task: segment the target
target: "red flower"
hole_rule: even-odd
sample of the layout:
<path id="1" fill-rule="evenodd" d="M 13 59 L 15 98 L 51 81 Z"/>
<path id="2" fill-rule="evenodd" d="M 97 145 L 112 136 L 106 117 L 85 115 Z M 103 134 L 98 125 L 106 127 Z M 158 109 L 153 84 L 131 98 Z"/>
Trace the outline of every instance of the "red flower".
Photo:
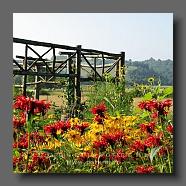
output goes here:
<path id="1" fill-rule="evenodd" d="M 162 156 L 167 155 L 167 151 L 165 147 L 161 147 L 157 154 L 159 155 L 157 156 Z"/>
<path id="2" fill-rule="evenodd" d="M 46 168 L 49 167 L 50 163 L 50 161 L 47 153 L 43 153 L 39 154 L 36 152 L 35 152 L 32 157 L 32 166 L 30 167 L 37 166 L 42 168 Z"/>
<path id="3" fill-rule="evenodd" d="M 88 161 L 89 157 L 90 157 L 90 153 L 86 152 L 85 152 L 81 154 L 80 154 L 78 158 L 78 160 L 84 162 Z"/>
<path id="4" fill-rule="evenodd" d="M 124 133 L 119 131 L 117 132 L 116 132 L 112 134 L 103 134 L 102 136 L 103 140 L 104 140 L 112 146 L 116 144 L 115 143 L 121 140 L 122 140 L 122 139 L 124 135 L 122 134 Z"/>
<path id="5" fill-rule="evenodd" d="M 151 114 L 151 118 L 156 119 L 154 118 L 158 118 L 158 112 L 155 112 Z"/>
<path id="6" fill-rule="evenodd" d="M 144 132 L 153 133 L 153 131 L 155 127 L 155 122 L 151 122 L 147 124 L 141 124 L 139 125 L 143 133 Z"/>
<path id="7" fill-rule="evenodd" d="M 96 154 L 94 158 L 98 161 L 99 158 L 99 161 L 104 161 L 106 159 L 106 155 L 103 154 L 99 155 L 101 154 Z"/>
<path id="8" fill-rule="evenodd" d="M 19 129 L 24 126 L 26 122 L 26 118 L 25 114 L 21 112 L 19 117 L 13 116 L 13 124 L 14 128 Z"/>
<path id="9" fill-rule="evenodd" d="M 118 149 L 116 155 L 113 156 L 113 159 L 120 163 L 126 160 L 128 157 L 127 155 L 123 153 L 122 149 Z"/>
<path id="10" fill-rule="evenodd" d="M 70 128 L 71 128 L 71 125 L 69 121 L 59 121 L 55 122 L 55 123 L 44 126 L 44 130 L 46 134 L 52 134 L 56 139 L 57 137 L 57 130 L 61 130 L 61 134 L 62 133 L 66 131 Z"/>
<path id="11" fill-rule="evenodd" d="M 104 117 L 104 113 L 106 110 L 106 106 L 104 102 L 101 102 L 100 104 L 91 109 L 92 114 L 96 114 L 102 117 Z"/>
<path id="12" fill-rule="evenodd" d="M 103 124 L 104 120 L 104 118 L 98 115 L 97 114 L 94 118 L 94 122 L 95 121 L 99 124 Z"/>
<path id="13" fill-rule="evenodd" d="M 163 107 L 168 107 L 168 109 L 171 105 L 172 107 L 172 100 L 170 99 L 168 99 L 162 102 L 163 103 Z"/>
<path id="14" fill-rule="evenodd" d="M 143 143 L 139 140 L 137 140 L 132 144 L 131 149 L 134 151 L 140 151 L 144 152 L 145 151 L 145 147 Z"/>
<path id="15" fill-rule="evenodd" d="M 45 142 L 44 136 L 40 135 L 40 133 L 38 132 L 32 132 L 30 135 L 30 139 L 32 143 L 39 144 L 40 143 L 41 144 Z"/>
<path id="16" fill-rule="evenodd" d="M 169 114 L 168 113 L 166 110 L 166 108 L 169 108 L 172 104 L 172 100 L 170 99 L 168 99 L 164 101 L 151 100 L 139 102 L 139 105 L 138 103 L 139 108 L 144 109 L 150 112 L 153 112 L 153 115 L 151 117 L 155 118 L 155 117 L 159 115 L 159 116 L 163 115 L 162 116 Z"/>
<path id="17" fill-rule="evenodd" d="M 144 141 L 144 145 L 147 147 L 152 147 L 161 145 L 160 144 L 160 138 L 155 136 L 149 135 L 149 137 Z"/>
<path id="18" fill-rule="evenodd" d="M 84 123 L 75 125 L 75 128 L 78 129 L 81 133 L 81 135 L 83 135 L 85 131 L 89 126 L 90 124 L 87 122 L 82 122 Z"/>
<path id="19" fill-rule="evenodd" d="M 166 129 L 169 133 L 173 134 L 173 126 L 174 125 L 170 124 L 166 127 Z"/>
<path id="20" fill-rule="evenodd" d="M 21 153 L 19 157 L 15 157 L 14 155 L 13 160 L 13 167 L 15 168 L 17 164 L 19 164 L 23 159 L 23 157 Z"/>
<path id="21" fill-rule="evenodd" d="M 108 144 L 107 141 L 102 139 L 103 140 L 97 141 L 96 140 L 93 144 L 93 148 L 97 149 L 97 150 L 101 149 L 99 150 L 103 151 L 107 148 Z"/>
<path id="22" fill-rule="evenodd" d="M 148 101 L 145 101 L 139 102 L 138 106 L 140 107 L 138 108 L 144 109 L 148 111 L 152 111 L 158 107 L 158 104 L 156 100 L 152 100 Z"/>
<path id="23" fill-rule="evenodd" d="M 23 96 L 18 96 L 15 101 L 13 105 L 13 106 L 15 109 L 19 109 L 27 112 L 28 113 L 34 114 L 41 113 L 43 114 L 41 115 L 45 115 L 45 114 L 50 107 L 50 104 L 49 103 L 45 103 L 45 101 L 43 100 L 39 100 Z"/>
<path id="24" fill-rule="evenodd" d="M 135 170 L 137 174 L 138 173 L 143 174 L 148 174 L 153 172 L 154 171 L 154 167 L 153 166 L 149 166 L 139 165 L 141 166 L 137 166 Z"/>

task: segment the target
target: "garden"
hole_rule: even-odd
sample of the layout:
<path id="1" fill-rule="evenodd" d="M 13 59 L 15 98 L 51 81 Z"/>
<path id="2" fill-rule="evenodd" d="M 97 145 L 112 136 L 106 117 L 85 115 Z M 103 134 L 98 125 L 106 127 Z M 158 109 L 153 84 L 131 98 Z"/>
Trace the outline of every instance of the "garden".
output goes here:
<path id="1" fill-rule="evenodd" d="M 150 77 L 146 85 L 136 85 L 131 88 L 126 88 L 124 76 L 117 82 L 113 81 L 109 74 L 105 74 L 105 81 L 95 82 L 89 86 L 89 90 L 84 97 L 84 101 L 80 107 L 76 108 L 74 116 L 71 112 L 72 109 L 67 106 L 66 101 L 63 96 L 62 103 L 64 105 L 63 110 L 55 105 L 52 101 L 40 100 L 36 99 L 31 96 L 26 97 L 20 94 L 15 95 L 13 101 L 13 172 L 18 173 L 70 173 L 75 174 L 79 173 L 84 174 L 88 173 L 125 174 L 150 174 L 173 173 L 174 169 L 173 163 L 174 151 L 173 140 L 174 136 L 173 109 L 173 87 L 162 87 L 160 81 L 156 86 L 154 85 L 155 79 Z M 65 118 L 60 116 L 65 113 Z M 137 102 L 133 102 L 137 97 Z"/>

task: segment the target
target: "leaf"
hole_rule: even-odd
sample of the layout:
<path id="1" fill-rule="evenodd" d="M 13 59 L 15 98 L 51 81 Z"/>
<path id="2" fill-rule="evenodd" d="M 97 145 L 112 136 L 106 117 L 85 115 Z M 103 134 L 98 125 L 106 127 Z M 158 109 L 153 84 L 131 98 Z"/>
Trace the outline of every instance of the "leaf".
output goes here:
<path id="1" fill-rule="evenodd" d="M 140 116 L 143 120 L 144 118 L 149 116 L 149 113 L 146 111 L 144 111 Z"/>
<path id="2" fill-rule="evenodd" d="M 154 157 L 160 149 L 162 147 L 154 147 L 156 148 L 152 148 L 150 154 L 150 160 L 152 164 L 152 162 Z"/>
<path id="3" fill-rule="evenodd" d="M 163 91 L 164 96 L 167 96 L 172 94 L 173 92 L 173 87 L 167 87 L 169 88 L 165 88 Z"/>
<path id="4" fill-rule="evenodd" d="M 20 155 L 19 151 L 18 150 L 14 150 L 16 151 L 13 151 L 14 156 L 19 157 Z"/>
<path id="5" fill-rule="evenodd" d="M 104 97 L 103 99 L 109 103 L 112 107 L 114 109 L 115 108 L 108 98 Z"/>
<path id="6" fill-rule="evenodd" d="M 42 149 L 41 151 L 48 153 L 54 154 L 54 151 L 50 149 Z"/>
<path id="7" fill-rule="evenodd" d="M 144 101 L 145 100 L 151 100 L 152 98 L 152 93 L 150 92 L 146 94 L 143 96 Z"/>

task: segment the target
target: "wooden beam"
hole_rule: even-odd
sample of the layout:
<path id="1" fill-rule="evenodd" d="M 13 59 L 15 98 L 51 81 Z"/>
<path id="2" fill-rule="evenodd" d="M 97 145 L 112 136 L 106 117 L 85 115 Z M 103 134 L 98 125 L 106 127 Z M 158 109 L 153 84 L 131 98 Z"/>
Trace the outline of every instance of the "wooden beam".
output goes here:
<path id="1" fill-rule="evenodd" d="M 64 45 L 54 44 L 45 42 L 41 42 L 37 41 L 29 40 L 17 38 L 13 38 L 13 42 L 16 43 L 27 44 L 31 45 L 40 46 L 48 47 L 57 48 L 69 50 L 77 50 L 77 47 L 75 47 Z M 102 51 L 90 49 L 81 49 L 82 52 L 86 52 L 98 54 L 102 54 L 110 56 L 118 56 L 121 54 L 116 54 Z"/>
<path id="2" fill-rule="evenodd" d="M 32 72 L 28 71 L 30 72 L 26 71 L 21 71 L 13 70 L 13 74 L 16 75 L 26 75 L 41 76 L 49 76 L 60 77 L 64 77 L 75 76 L 76 78 L 76 74 L 68 75 L 70 74 L 60 74 L 48 73 L 44 72 L 46 73 L 40 72 Z"/>
<path id="3" fill-rule="evenodd" d="M 105 68 L 108 68 L 113 66 L 113 64 L 105 64 Z M 81 64 L 81 67 L 85 67 L 86 69 L 86 67 L 91 68 L 90 65 Z M 96 65 L 96 68 L 103 68 L 103 66 L 101 65 Z M 95 67 L 95 63 L 94 65 L 93 69 Z M 96 59 L 95 57 L 94 60 Z"/>
<path id="4" fill-rule="evenodd" d="M 102 55 L 100 54 L 95 53 L 91 52 L 92 53 L 88 52 L 80 52 L 82 53 L 87 57 L 93 58 L 97 57 L 95 58 L 102 58 Z M 75 52 L 68 52 L 62 51 L 64 52 L 59 52 L 59 55 L 71 55 Z M 116 59 L 116 57 L 118 58 L 118 56 L 113 56 L 109 56 L 105 55 L 104 58 L 109 59 Z"/>
<path id="5" fill-rule="evenodd" d="M 119 57 L 120 55 L 121 54 L 116 54 L 102 51 L 90 49 L 82 49 L 83 52 L 87 52 L 97 54 L 102 54 L 110 56 Z"/>

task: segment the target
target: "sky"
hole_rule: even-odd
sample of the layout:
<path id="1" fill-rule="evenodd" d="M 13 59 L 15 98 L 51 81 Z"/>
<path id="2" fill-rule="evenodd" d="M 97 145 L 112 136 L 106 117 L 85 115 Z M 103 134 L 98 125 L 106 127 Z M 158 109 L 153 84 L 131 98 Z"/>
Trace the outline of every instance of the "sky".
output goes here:
<path id="1" fill-rule="evenodd" d="M 82 48 L 94 49 L 114 53 L 126 52 L 126 59 L 142 61 L 151 58 L 164 60 L 169 59 L 173 59 L 173 13 L 13 13 L 13 37 L 52 43 L 73 46 L 82 45 Z M 13 44 L 13 58 L 17 55 L 24 55 L 24 47 L 20 44 Z M 42 53 L 47 50 L 38 49 Z"/>

